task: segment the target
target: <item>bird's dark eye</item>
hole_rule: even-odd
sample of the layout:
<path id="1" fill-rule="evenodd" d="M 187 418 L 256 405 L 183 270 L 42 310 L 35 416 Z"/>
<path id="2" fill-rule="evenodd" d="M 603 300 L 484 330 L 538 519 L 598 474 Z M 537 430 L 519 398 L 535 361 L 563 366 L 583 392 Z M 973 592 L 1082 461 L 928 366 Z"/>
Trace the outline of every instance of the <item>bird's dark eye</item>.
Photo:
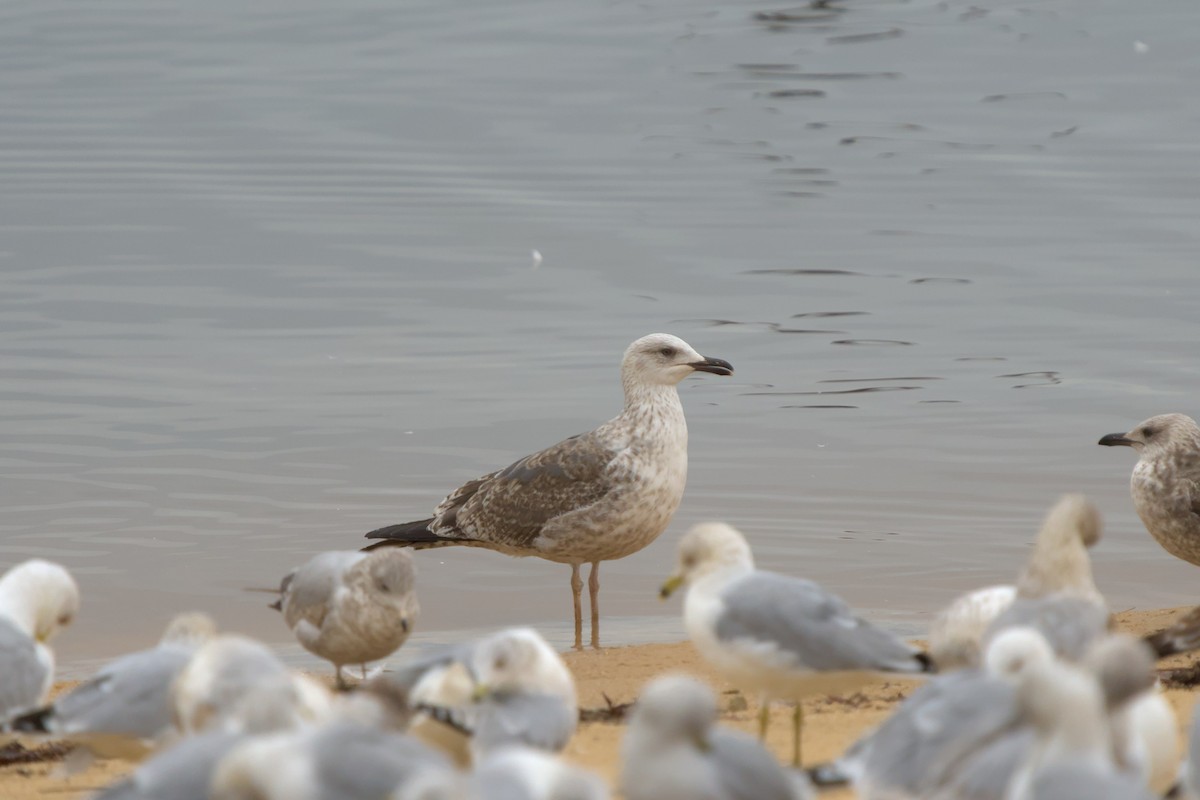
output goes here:
<path id="1" fill-rule="evenodd" d="M 1142 434 L 1145 439 L 1151 438 L 1155 432 L 1151 427 L 1144 427 L 1142 430 Z"/>
<path id="2" fill-rule="evenodd" d="M 659 353 L 663 356 L 669 358 L 673 357 L 677 354 L 675 348 L 667 346 L 667 347 L 660 348 Z"/>

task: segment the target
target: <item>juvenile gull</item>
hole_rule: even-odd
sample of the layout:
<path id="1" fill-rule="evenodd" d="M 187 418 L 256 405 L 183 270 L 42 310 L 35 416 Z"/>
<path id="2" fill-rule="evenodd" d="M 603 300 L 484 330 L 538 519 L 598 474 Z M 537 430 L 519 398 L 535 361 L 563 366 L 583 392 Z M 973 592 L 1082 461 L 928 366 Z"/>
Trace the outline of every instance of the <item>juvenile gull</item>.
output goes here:
<path id="1" fill-rule="evenodd" d="M 665 598 L 681 585 L 688 586 L 684 607 L 684 623 L 699 653 L 730 681 L 744 688 L 761 692 L 760 735 L 765 737 L 771 698 L 796 701 L 793 719 L 793 761 L 799 766 L 803 698 L 813 694 L 837 693 L 855 688 L 882 673 L 921 673 L 933 671 L 928 658 L 891 634 L 854 615 L 847 603 L 811 581 L 755 569 L 749 545 L 738 531 L 724 523 L 697 524 L 680 540 L 678 571 L 662 585 L 661 595 Z"/>
<path id="2" fill-rule="evenodd" d="M 960 596 L 939 614 L 929 633 L 930 653 L 940 671 L 978 665 L 983 637 L 989 625 L 1018 599 L 1035 599 L 1059 593 L 1090 599 L 1103 606 L 1103 599 L 1095 585 L 1088 550 L 1100 540 L 1102 527 L 1099 512 L 1083 495 L 1069 494 L 1061 498 L 1046 516 L 1028 559 L 1015 585 L 991 586 Z"/>
<path id="3" fill-rule="evenodd" d="M 332 551 L 319 554 L 284 578 L 280 587 L 281 597 L 272 607 L 282 611 L 286 623 L 304 648 L 333 663 L 338 687 L 346 687 L 341 668 L 348 664 L 360 664 L 366 678 L 366 663 L 388 657 L 405 642 L 415 622 L 419 609 L 415 592 L 415 572 L 410 549 L 390 548 L 379 552 Z"/>
<path id="4" fill-rule="evenodd" d="M 0 577 L 0 723 L 17 713 L 31 709 L 42 704 L 53 682 L 55 663 L 54 652 L 46 645 L 61 629 L 71 623 L 79 608 L 79 591 L 76 583 L 66 569 L 57 564 L 39 559 L 32 559 L 12 567 Z"/>
<path id="5" fill-rule="evenodd" d="M 801 773 L 789 774 L 775 760 L 768 750 L 750 736 L 716 725 L 718 713 L 713 691 L 689 677 L 675 675 L 656 679 L 643 690 L 636 703 L 621 748 L 622 764 L 621 789 L 626 800 L 803 800 L 813 795 Z"/>
<path id="6" fill-rule="evenodd" d="M 1194 420 L 1184 414 L 1172 413 L 1151 417 L 1125 433 L 1116 433 L 1103 436 L 1098 443 L 1105 446 L 1130 446 L 1141 455 L 1132 472 L 1130 486 L 1135 508 L 1145 527 L 1164 549 L 1174 556 L 1200 566 L 1200 429 Z"/>
<path id="7" fill-rule="evenodd" d="M 172 682 L 188 663 L 200 645 L 215 633 L 215 623 L 205 614 L 189 613 L 176 616 L 170 623 L 156 647 L 123 656 L 105 665 L 94 675 L 49 705 L 13 720 L 13 730 L 77 736 L 84 734 L 113 734 L 107 738 L 92 737 L 87 740 L 91 748 L 105 754 L 112 745 L 137 747 L 136 743 L 121 741 L 122 737 L 147 740 L 158 739 L 173 728 L 170 692 Z"/>
<path id="8" fill-rule="evenodd" d="M 687 469 L 687 428 L 676 385 L 696 371 L 728 376 L 734 372 L 728 361 L 702 356 L 679 337 L 658 333 L 639 338 L 626 349 L 620 369 L 625 405 L 621 414 L 592 431 L 568 439 L 459 487 L 439 504 L 430 518 L 384 527 L 366 534 L 382 541 L 365 549 L 391 545 L 410 545 L 417 549 L 454 545 L 480 547 L 519 557 L 534 556 L 571 565 L 576 649 L 582 648 L 581 564 L 590 563 L 591 645 L 599 648 L 598 567 L 601 561 L 623 558 L 646 547 L 663 532 L 678 507 L 684 491 Z"/>

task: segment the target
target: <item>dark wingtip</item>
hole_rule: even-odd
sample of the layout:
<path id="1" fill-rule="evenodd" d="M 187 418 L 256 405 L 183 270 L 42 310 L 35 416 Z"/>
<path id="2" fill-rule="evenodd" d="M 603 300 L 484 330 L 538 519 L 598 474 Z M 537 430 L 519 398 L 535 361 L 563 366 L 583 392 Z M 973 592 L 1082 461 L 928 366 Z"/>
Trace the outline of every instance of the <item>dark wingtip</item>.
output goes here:
<path id="1" fill-rule="evenodd" d="M 850 777 L 844 773 L 837 762 L 828 762 L 818 764 L 803 770 L 814 785 L 820 787 L 844 786 L 850 783 Z"/>
<path id="2" fill-rule="evenodd" d="M 50 732 L 46 721 L 53 715 L 53 705 L 34 710 L 10 720 L 6 727 L 13 731 L 33 733 L 46 733 Z"/>

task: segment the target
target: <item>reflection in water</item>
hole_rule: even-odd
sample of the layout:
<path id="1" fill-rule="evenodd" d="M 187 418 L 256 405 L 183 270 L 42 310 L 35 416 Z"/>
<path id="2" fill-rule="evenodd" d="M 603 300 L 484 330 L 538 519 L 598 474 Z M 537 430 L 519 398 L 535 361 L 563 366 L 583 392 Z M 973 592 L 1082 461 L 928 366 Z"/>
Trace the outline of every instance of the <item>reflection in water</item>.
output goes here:
<path id="1" fill-rule="evenodd" d="M 1200 335 L 1193 297 L 1200 122 L 1191 111 L 1196 3 L 1043 5 L 874 2 L 775 9 L 689 3 L 599 4 L 568 0 L 300 3 L 274 9 L 223 0 L 90 6 L 50 0 L 0 10 L 0 204 L 0 425 L 5 503 L 0 508 L 0 560 L 55 557 L 80 574 L 84 613 L 61 645 L 65 661 L 145 644 L 175 610 L 204 606 L 231 626 L 284 643 L 287 631 L 244 587 L 264 584 L 323 548 L 360 546 L 363 531 L 434 506 L 447 485 L 583 429 L 621 400 L 612 385 L 622 347 L 638 335 L 665 328 L 739 365 L 735 383 L 683 385 L 691 432 L 689 490 L 672 528 L 649 550 L 606 566 L 606 629 L 619 641 L 682 637 L 675 611 L 652 600 L 680 530 L 699 519 L 729 518 L 783 571 L 813 576 L 869 613 L 915 630 L 958 589 L 1010 578 L 1045 509 L 1060 491 L 1087 490 L 1107 513 L 1108 533 L 1097 553 L 1099 581 L 1115 606 L 1193 602 L 1194 573 L 1159 551 L 1131 511 L 1121 471 L 1092 457 L 1095 435 L 1130 417 L 1186 408 L 1200 375 L 1191 346 Z M 548 610 L 564 590 L 553 566 L 472 551 L 419 556 L 424 642 L 516 621 L 541 623 L 562 644 L 570 634 Z M 853 406 L 811 406 L 797 415 L 757 388 L 794 396 L 820 393 L 825 381 L 860 381 Z M 884 375 L 922 375 L 942 392 L 901 391 Z M 829 316 L 841 330 L 813 330 L 772 321 Z M 844 530 L 900 533 L 841 539 Z"/>

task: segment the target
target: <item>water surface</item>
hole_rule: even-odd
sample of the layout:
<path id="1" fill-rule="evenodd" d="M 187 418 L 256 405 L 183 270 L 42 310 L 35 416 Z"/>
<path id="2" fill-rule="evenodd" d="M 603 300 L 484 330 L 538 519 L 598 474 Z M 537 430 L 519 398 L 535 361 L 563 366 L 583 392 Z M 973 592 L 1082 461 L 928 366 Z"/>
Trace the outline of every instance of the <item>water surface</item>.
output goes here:
<path id="1" fill-rule="evenodd" d="M 820 580 L 881 621 L 915 633 L 955 591 L 1013 576 L 1044 512 L 1061 491 L 1087 491 L 1105 511 L 1109 530 L 1095 557 L 1100 583 L 1116 609 L 1197 602 L 1195 569 L 1164 554 L 1139 525 L 1126 492 L 1133 453 L 1096 448 L 1098 437 L 1165 410 L 1195 413 L 1200 117 L 1196 112 L 1198 6 L 1192 1 L 858 2 L 821 7 L 729 3 L 424 0 L 343 3 L 123 2 L 93 6 L 44 0 L 0 6 L 0 564 L 36 555 L 60 560 L 80 577 L 85 609 L 60 646 L 68 666 L 148 642 L 175 610 L 209 608 L 228 626 L 283 644 L 289 637 L 261 595 L 247 594 L 323 548 L 356 547 L 367 529 L 424 515 L 454 485 L 612 416 L 620 408 L 617 362 L 628 341 L 664 329 L 737 366 L 735 378 L 697 377 L 681 386 L 692 436 L 688 495 L 669 531 L 649 549 L 602 569 L 607 642 L 681 638 L 677 607 L 654 600 L 680 533 L 696 520 L 727 518 L 748 533 L 763 563 Z M 509 623 L 536 623 L 563 645 L 571 634 L 566 567 L 473 551 L 440 550 L 419 555 L 423 643 Z"/>

